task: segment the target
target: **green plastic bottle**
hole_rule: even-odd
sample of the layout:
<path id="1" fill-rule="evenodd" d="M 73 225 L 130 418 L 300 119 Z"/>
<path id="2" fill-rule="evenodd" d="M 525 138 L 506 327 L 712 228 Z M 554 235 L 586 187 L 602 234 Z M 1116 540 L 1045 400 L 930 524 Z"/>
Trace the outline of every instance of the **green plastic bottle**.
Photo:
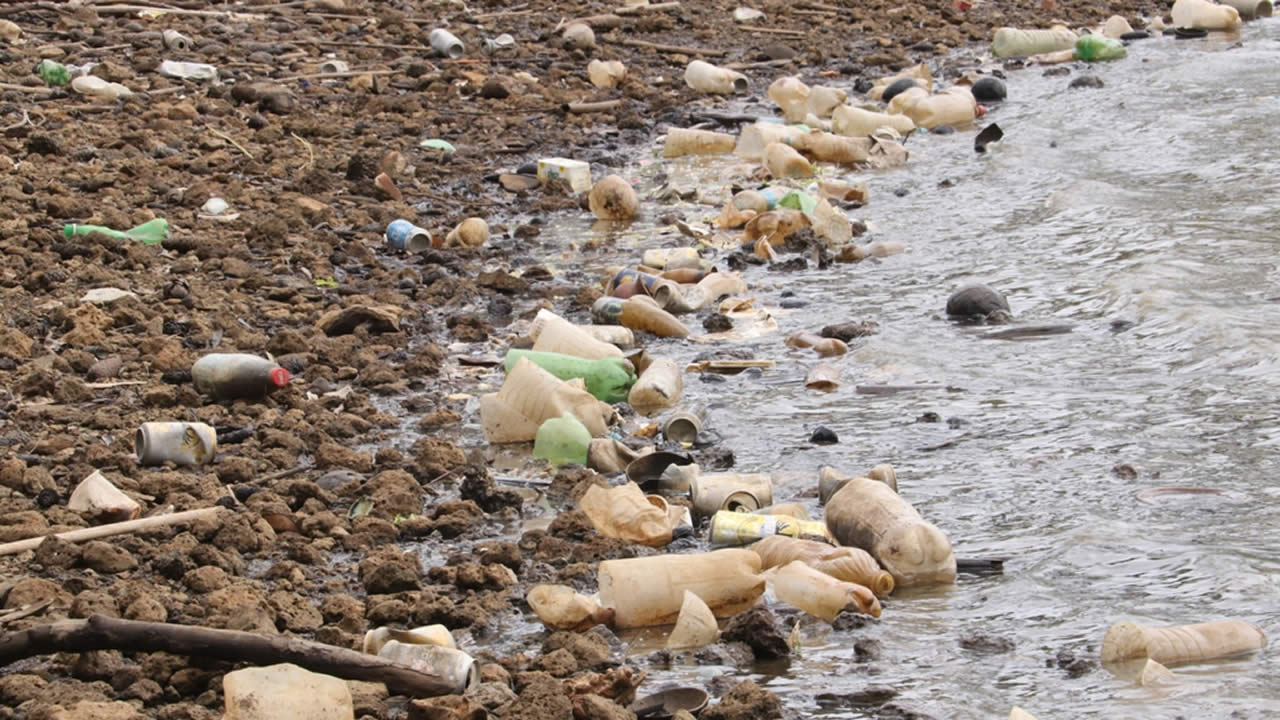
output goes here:
<path id="1" fill-rule="evenodd" d="M 614 357 L 593 360 L 556 353 L 521 350 L 509 350 L 504 361 L 504 368 L 508 373 L 522 356 L 562 380 L 583 378 L 587 391 L 600 400 L 611 404 L 626 401 L 631 384 L 636 381 L 636 377 L 628 362 L 622 358 Z"/>
<path id="2" fill-rule="evenodd" d="M 1090 62 L 1120 59 L 1127 56 L 1127 48 L 1118 40 L 1095 34 L 1087 34 L 1078 38 L 1075 47 L 1075 55 L 1077 59 Z"/>
<path id="3" fill-rule="evenodd" d="M 47 85 L 56 87 L 65 86 L 69 84 L 71 80 L 71 74 L 67 67 L 52 60 L 46 59 L 40 62 L 35 68 L 35 72 Z"/>
<path id="4" fill-rule="evenodd" d="M 64 225 L 64 236 L 70 238 L 76 235 L 87 235 L 91 233 L 100 233 L 122 240 L 136 240 L 148 245 L 158 244 L 162 242 L 168 237 L 169 227 L 167 220 L 158 218 L 125 231 L 119 231 L 104 226 L 71 224 Z"/>
<path id="5" fill-rule="evenodd" d="M 541 424 L 536 434 L 533 455 L 538 458 L 547 460 L 557 466 L 569 463 L 586 464 L 590 445 L 592 438 L 590 431 L 577 418 L 570 414 L 565 414 L 558 418 L 551 418 Z"/>

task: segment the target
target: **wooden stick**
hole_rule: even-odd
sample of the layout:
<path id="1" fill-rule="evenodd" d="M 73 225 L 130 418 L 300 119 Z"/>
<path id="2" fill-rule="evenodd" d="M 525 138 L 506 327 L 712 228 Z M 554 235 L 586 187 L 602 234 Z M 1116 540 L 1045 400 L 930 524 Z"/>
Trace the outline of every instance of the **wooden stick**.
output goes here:
<path id="1" fill-rule="evenodd" d="M 302 44 L 308 44 L 320 46 L 343 47 L 356 47 L 376 49 L 413 50 L 428 52 L 433 52 L 429 46 L 404 44 L 376 43 L 366 42 L 338 41 L 311 39 L 300 38 L 296 41 Z"/>
<path id="2" fill-rule="evenodd" d="M 741 25 L 738 29 L 749 32 L 803 37 L 807 34 L 803 31 L 775 28 L 768 28 L 755 26 Z"/>
<path id="3" fill-rule="evenodd" d="M 176 16 L 223 17 L 230 19 L 255 19 L 266 20 L 268 16 L 260 14 L 245 13 L 230 11 L 200 10 L 192 10 L 142 5 L 105 5 L 93 7 L 98 14 L 117 15 L 125 15 L 142 12 L 154 12 Z"/>
<path id="4" fill-rule="evenodd" d="M 797 61 L 795 58 L 784 58 L 775 60 L 748 62 L 732 63 L 724 66 L 728 69 L 733 70 L 739 70 L 766 67 L 774 67 L 787 65 Z"/>
<path id="5" fill-rule="evenodd" d="M 39 93 L 52 93 L 56 91 L 53 88 L 37 86 L 29 86 L 10 83 L 0 83 L 0 90 L 9 90 L 22 92 Z"/>
<path id="6" fill-rule="evenodd" d="M 319 79 L 342 78 L 356 77 L 364 75 L 392 75 L 401 73 L 401 70 L 354 70 L 350 71 L 321 73 L 314 73 L 291 76 L 275 79 L 274 82 L 285 82 L 306 79 Z"/>
<path id="7" fill-rule="evenodd" d="M 623 38 L 619 40 L 620 44 L 634 47 L 645 48 L 667 53 L 680 54 L 712 56 L 721 56 L 726 55 L 728 51 L 686 47 L 669 45 L 650 42 L 628 38 Z"/>
<path id="8" fill-rule="evenodd" d="M 621 15 L 637 15 L 652 11 L 657 11 L 678 8 L 681 2 L 675 1 L 650 4 L 615 8 L 614 13 Z"/>
<path id="9" fill-rule="evenodd" d="M 592 102 L 568 103 L 562 106 L 562 109 L 567 112 L 580 114 L 602 112 L 614 109 L 622 105 L 624 100 L 618 99 L 605 101 Z"/>
<path id="10" fill-rule="evenodd" d="M 129 652 L 164 652 L 265 665 L 291 663 L 312 671 L 350 680 L 384 682 L 391 692 L 418 698 L 454 693 L 456 689 L 442 678 L 375 655 L 287 636 L 267 636 L 247 632 L 163 623 L 132 621 L 95 615 L 86 620 L 65 620 L 0 637 L 0 667 L 25 658 L 55 653 L 114 649 Z"/>
<path id="11" fill-rule="evenodd" d="M 48 537 L 54 537 L 69 542 L 77 542 L 173 525 L 212 517 L 224 509 L 220 507 L 205 508 L 150 517 L 69 531 L 49 536 L 42 536 L 0 544 L 0 556 L 14 554 L 37 548 Z"/>

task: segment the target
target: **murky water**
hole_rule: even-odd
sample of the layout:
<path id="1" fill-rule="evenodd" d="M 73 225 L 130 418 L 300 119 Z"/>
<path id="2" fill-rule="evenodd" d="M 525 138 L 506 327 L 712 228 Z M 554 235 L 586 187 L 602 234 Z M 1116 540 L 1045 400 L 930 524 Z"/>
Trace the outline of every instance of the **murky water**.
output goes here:
<path id="1" fill-rule="evenodd" d="M 1010 100 L 991 112 L 1006 138 L 983 157 L 972 150 L 972 133 L 912 137 L 909 168 L 870 175 L 872 203 L 858 214 L 873 224 L 876 239 L 902 241 L 908 253 L 883 260 L 794 273 L 746 272 L 754 297 L 774 309 L 786 289 L 811 303 L 804 309 L 775 312 L 780 332 L 742 344 L 778 367 L 715 385 L 686 376 L 685 397 L 707 403 L 743 471 L 793 470 L 813 479 L 823 463 L 854 473 L 884 461 L 896 465 L 902 494 L 951 537 L 959 555 L 1009 557 L 1003 577 L 969 577 L 946 591 L 894 595 L 877 625 L 845 633 L 806 623 L 803 655 L 781 674 L 749 673 L 805 715 L 853 718 L 876 717 L 876 709 L 815 700 L 817 693 L 852 693 L 870 684 L 894 686 L 900 704 L 946 718 L 1004 718 L 1015 703 L 1045 718 L 1266 717 L 1280 710 L 1280 664 L 1273 655 L 1175 670 L 1179 682 L 1159 690 L 1136 688 L 1098 668 L 1074 679 L 1054 661 L 1060 650 L 1093 660 L 1108 625 L 1123 618 L 1161 624 L 1235 617 L 1257 622 L 1274 637 L 1280 630 L 1280 489 L 1275 486 L 1280 315 L 1275 278 L 1280 219 L 1272 210 L 1280 169 L 1274 134 L 1280 78 L 1271 68 L 1280 49 L 1280 22 L 1248 24 L 1240 38 L 1182 41 L 1160 38 L 1133 44 L 1127 60 L 1046 78 L 1039 67 L 1009 73 Z M 1073 323 L 1075 332 L 1028 341 L 983 340 L 983 329 L 953 325 L 941 313 L 949 293 L 973 280 L 1004 290 L 1019 321 Z M 836 361 L 845 384 L 833 394 L 806 391 L 802 380 L 817 358 L 782 345 L 787 333 L 844 320 L 875 319 L 881 330 Z M 542 234 L 611 249 L 584 251 L 589 268 L 649 247 L 681 244 L 671 229 L 641 223 L 616 236 L 592 230 L 576 216 Z M 656 172 L 713 189 L 735 174 L 725 163 L 645 157 L 627 171 L 652 186 Z M 652 681 L 705 680 L 730 668 L 680 667 L 653 671 Z M 962 648 L 960 640 L 976 633 L 1010 640 L 1014 650 L 987 654 Z M 946 389 L 882 395 L 857 394 L 855 385 L 931 383 Z M 1223 490 L 1221 495 L 1143 495 L 1140 490 L 1165 486 L 1201 486 Z M 864 637 L 881 641 L 883 654 L 873 663 L 856 663 L 852 643 Z M 668 341 L 653 349 L 684 361 L 709 347 Z M 819 423 L 838 432 L 840 444 L 821 448 L 806 441 Z M 1104 89 L 1066 90 L 1067 82 L 1085 71 L 1105 79 Z M 774 499 L 787 502 L 808 487 L 780 485 Z M 716 208 L 685 209 L 689 219 L 714 217 Z M 1111 471 L 1119 463 L 1134 467 L 1136 480 Z M 929 411 L 943 422 L 919 421 Z"/>

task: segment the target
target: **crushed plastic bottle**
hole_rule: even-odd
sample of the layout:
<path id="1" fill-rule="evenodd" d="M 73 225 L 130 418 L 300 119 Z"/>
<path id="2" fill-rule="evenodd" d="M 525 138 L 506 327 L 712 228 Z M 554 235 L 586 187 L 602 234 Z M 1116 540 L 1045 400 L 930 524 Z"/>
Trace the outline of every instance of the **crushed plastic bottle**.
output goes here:
<path id="1" fill-rule="evenodd" d="M 1075 55 L 1077 59 L 1089 62 L 1114 60 L 1123 58 L 1127 56 L 1127 49 L 1119 40 L 1095 34 L 1088 34 L 1080 37 L 1075 44 Z"/>
<path id="2" fill-rule="evenodd" d="M 72 75 L 70 71 L 66 66 L 49 59 L 45 59 L 35 66 L 34 71 L 47 85 L 54 87 L 59 87 L 68 85 L 71 81 Z"/>
<path id="3" fill-rule="evenodd" d="M 168 220 L 157 218 L 125 231 L 119 231 L 104 226 L 75 224 L 68 224 L 64 226 L 64 236 L 68 238 L 78 235 L 87 235 L 93 233 L 98 233 L 122 240 L 136 240 L 148 245 L 158 244 L 167 239 L 169 231 Z"/>
<path id="4" fill-rule="evenodd" d="M 218 81 L 218 71 L 216 67 L 209 64 L 166 60 L 159 65 L 158 72 L 167 77 L 182 79 Z"/>

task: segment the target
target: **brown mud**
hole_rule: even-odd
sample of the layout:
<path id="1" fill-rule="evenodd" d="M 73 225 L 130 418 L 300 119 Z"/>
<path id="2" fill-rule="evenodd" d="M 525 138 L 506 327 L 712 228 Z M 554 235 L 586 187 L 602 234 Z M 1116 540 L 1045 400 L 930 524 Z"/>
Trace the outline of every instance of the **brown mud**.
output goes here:
<path id="1" fill-rule="evenodd" d="M 620 16 L 618 28 L 597 27 L 595 49 L 565 49 L 554 29 L 562 19 L 611 12 L 611 4 L 318 0 L 292 3 L 169 3 L 189 11 L 144 17 L 103 4 L 9 3 L 0 12 L 23 29 L 23 38 L 0 46 L 0 170 L 0 543 L 91 525 L 65 505 L 74 486 L 96 468 L 143 505 L 143 514 L 225 505 L 218 519 L 78 544 L 50 540 L 34 551 L 0 558 L 0 613 L 41 606 L 34 614 L 0 621 L 3 633 L 92 614 L 302 636 L 355 649 L 368 628 L 442 623 L 484 646 L 512 619 L 528 615 L 523 592 L 539 581 L 595 590 L 595 562 L 655 551 L 597 536 L 579 512 L 562 512 L 547 529 L 518 533 L 526 495 L 494 484 L 483 457 L 457 445 L 473 373 L 455 360 L 462 350 L 501 353 L 508 343 L 501 328 L 545 305 L 579 317 L 596 295 L 580 273 L 542 268 L 533 258 L 566 240 L 542 235 L 542 219 L 580 204 L 561 183 L 509 193 L 496 177 L 544 156 L 589 160 L 599 177 L 670 126 L 689 126 L 726 102 L 698 96 L 678 79 L 691 56 L 624 44 L 635 40 L 705 49 L 720 64 L 773 62 L 748 69 L 753 98 L 784 73 L 845 87 L 988 40 L 994 27 L 1097 23 L 1114 11 L 1137 25 L 1155 2 L 978 2 L 964 11 L 947 2 L 763 2 L 765 33 L 732 22 L 733 1 L 715 0 Z M 408 701 L 365 686 L 356 693 L 357 717 L 621 718 L 635 667 L 623 665 L 618 638 L 599 628 L 583 635 L 537 631 L 504 644 L 503 654 L 479 652 L 485 683 L 466 697 Z M 222 675 L 234 665 L 157 653 L 101 651 L 22 660 L 0 676 L 0 718 L 220 718 Z M 262 402 L 215 403 L 196 392 L 183 375 L 199 355 L 215 350 L 273 355 L 296 375 L 291 385 Z M 140 468 L 133 454 L 133 431 L 142 421 L 206 421 L 226 438 L 213 465 L 195 468 Z M 386 249 L 381 232 L 395 218 L 410 218 L 439 237 L 470 215 L 487 219 L 493 235 L 485 248 L 434 250 L 409 258 Z M 30 70 L 41 59 L 98 64 L 92 73 L 132 88 L 134 97 L 112 104 L 45 87 Z M 89 236 L 62 238 L 64 222 L 128 228 L 155 217 L 167 218 L 174 230 L 162 247 Z M 706 718 L 769 718 L 783 712 L 775 696 L 749 684 L 712 688 L 726 698 Z M 748 624 L 739 635 L 757 644 L 706 650 L 711 661 L 733 664 L 784 652 L 783 637 Z M 154 71 L 162 59 L 212 63 L 222 84 L 168 79 Z M 622 61 L 630 70 L 619 90 L 596 90 L 585 77 L 592 58 Z M 425 38 L 437 26 L 448 26 L 468 47 L 459 61 L 433 57 Z M 571 489 L 594 477 L 561 473 L 547 497 L 555 510 L 572 508 Z M 314 78 L 326 52 L 350 65 L 352 77 Z M 102 306 L 80 301 L 86 291 L 107 286 L 134 294 Z M 201 206 L 212 197 L 225 198 L 237 220 L 202 219 Z M 188 52 L 165 50 L 159 33 L 172 28 L 193 40 Z M 618 100 L 617 107 L 590 113 L 567 112 L 567 103 Z M 518 47 L 484 55 L 484 40 L 512 34 Z M 454 153 L 418 147 L 428 137 L 449 141 Z M 411 429 L 423 438 L 397 449 L 395 439 Z M 354 518 L 350 510 L 366 497 L 373 510 Z"/>

